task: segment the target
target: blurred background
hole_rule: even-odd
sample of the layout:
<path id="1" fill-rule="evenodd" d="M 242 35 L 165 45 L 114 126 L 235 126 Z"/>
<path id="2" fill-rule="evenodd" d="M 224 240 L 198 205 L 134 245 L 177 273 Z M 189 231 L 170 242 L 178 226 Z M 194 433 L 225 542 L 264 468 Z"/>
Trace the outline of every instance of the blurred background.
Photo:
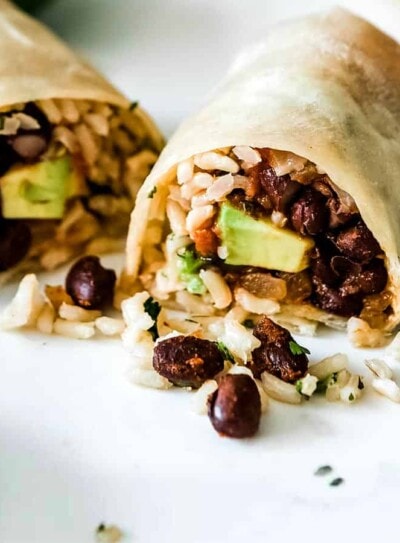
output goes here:
<path id="1" fill-rule="evenodd" d="M 237 52 L 250 43 L 261 39 L 270 24 L 288 17 L 294 17 L 307 11 L 319 11 L 335 4 L 341 4 L 366 17 L 400 40 L 400 0 L 309 0 L 305 3 L 288 0 L 273 1 L 245 0 L 16 0 L 19 4 L 39 17 L 102 71 L 133 100 L 139 99 L 144 107 L 153 115 L 166 135 L 170 135 L 180 120 L 200 105 L 211 88 L 219 81 Z"/>

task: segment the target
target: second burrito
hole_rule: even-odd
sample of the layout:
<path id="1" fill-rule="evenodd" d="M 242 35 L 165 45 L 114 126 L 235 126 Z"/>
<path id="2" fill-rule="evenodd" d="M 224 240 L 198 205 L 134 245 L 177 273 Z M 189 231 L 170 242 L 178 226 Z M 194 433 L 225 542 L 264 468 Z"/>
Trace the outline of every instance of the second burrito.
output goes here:
<path id="1" fill-rule="evenodd" d="M 249 314 L 286 315 L 289 320 L 303 318 L 342 328 L 350 317 L 358 317 L 372 328 L 390 332 L 400 322 L 400 221 L 400 46 L 367 22 L 340 9 L 328 14 L 311 16 L 273 29 L 264 42 L 242 56 L 204 109 L 183 124 L 167 146 L 139 194 L 127 242 L 126 282 L 134 289 L 144 288 L 168 306 L 182 308 L 193 314 L 220 314 L 238 306 Z"/>
<path id="2" fill-rule="evenodd" d="M 126 234 L 129 218 L 138 189 L 156 160 L 163 144 L 162 137 L 152 121 L 136 103 L 132 104 L 91 67 L 84 62 L 42 25 L 21 12 L 6 0 L 0 0 L 0 42 L 4 53 L 0 60 L 0 185 L 1 205 L 0 228 L 0 282 L 16 273 L 40 268 L 52 269 L 81 253 L 99 253 L 115 249 Z"/>

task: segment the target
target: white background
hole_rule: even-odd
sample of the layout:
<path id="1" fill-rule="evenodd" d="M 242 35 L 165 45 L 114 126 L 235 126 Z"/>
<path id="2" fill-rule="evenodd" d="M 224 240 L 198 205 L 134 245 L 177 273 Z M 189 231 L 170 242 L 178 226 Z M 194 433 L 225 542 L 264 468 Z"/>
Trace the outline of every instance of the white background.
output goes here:
<path id="1" fill-rule="evenodd" d="M 0 543 L 86 543 L 94 540 L 94 528 L 101 522 L 116 523 L 126 532 L 126 543 L 193 543 L 321 541 L 399 541 L 398 509 L 400 481 L 399 445 L 400 407 L 370 392 L 357 405 L 328 404 L 322 400 L 295 407 L 272 403 L 257 438 L 240 442 L 221 438 L 213 431 L 207 418 L 190 412 L 190 394 L 184 391 L 160 392 L 133 387 L 125 377 L 130 361 L 117 340 L 76 341 L 33 334 L 0 334 Z M 109 76 L 130 97 L 139 100 L 153 114 L 166 134 L 170 134 L 179 121 L 201 103 L 241 47 L 261 37 L 268 25 L 280 19 L 327 6 L 329 2 L 322 1 L 144 0 L 57 0 L 46 16 L 46 21 Z M 353 367 L 362 371 L 362 359 L 375 353 L 350 350 L 340 335 L 324 332 L 319 339 L 300 339 L 311 350 L 313 362 L 337 350 L 348 350 Z M 357 1 L 347 3 L 400 37 L 400 11 L 396 11 L 397 1 L 365 2 Z M 345 484 L 334 489 L 328 485 L 332 477 L 318 478 L 312 474 L 321 464 L 332 464 L 335 476 L 345 477 Z M 11 286 L 1 292 L 0 305 L 5 306 L 15 287 Z M 62 272 L 42 278 L 55 284 L 64 277 Z M 121 263 L 121 259 L 108 258 L 106 263 Z"/>

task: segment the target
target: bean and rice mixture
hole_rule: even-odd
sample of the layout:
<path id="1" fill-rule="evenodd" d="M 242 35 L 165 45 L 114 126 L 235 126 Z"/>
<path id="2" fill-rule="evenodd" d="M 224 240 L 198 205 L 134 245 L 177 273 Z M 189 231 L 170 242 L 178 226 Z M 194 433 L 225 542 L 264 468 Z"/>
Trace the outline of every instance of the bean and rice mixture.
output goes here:
<path id="1" fill-rule="evenodd" d="M 392 295 L 387 286 L 388 278 L 383 251 L 364 222 L 352 197 L 334 184 L 325 172 L 307 160 L 288 152 L 239 146 L 199 154 L 178 164 L 175 177 L 160 192 L 147 232 L 139 278 L 141 284 L 154 298 L 179 307 L 195 314 L 202 311 L 212 314 L 238 307 L 255 314 L 265 313 L 301 326 L 312 326 L 311 321 L 319 321 L 337 328 L 345 328 L 350 317 L 349 335 L 355 344 L 372 347 L 383 346 L 385 339 L 379 331 L 392 313 L 391 302 Z M 248 223 L 255 219 L 254 223 L 269 222 L 275 230 L 287 233 L 305 246 L 303 262 L 296 263 L 297 271 L 284 271 L 285 266 L 268 267 L 259 263 L 265 252 L 265 247 L 246 238 L 239 249 L 247 254 L 241 256 L 238 249 L 223 243 L 230 233 L 223 219 L 228 213 L 230 217 L 245 216 Z M 161 242 L 165 217 L 170 231 L 165 240 Z"/>
<path id="2" fill-rule="evenodd" d="M 72 265 L 66 277 L 65 285 L 52 286 L 46 285 L 43 293 L 35 274 L 29 274 L 24 277 L 14 298 L 1 317 L 0 326 L 6 330 L 31 327 L 47 334 L 53 334 L 79 339 L 89 339 L 97 334 L 122 338 L 125 348 L 130 352 L 133 365 L 130 375 L 132 383 L 158 389 L 167 389 L 176 386 L 196 391 L 192 395 L 193 410 L 199 414 L 207 414 L 214 429 L 221 435 L 236 438 L 251 437 L 258 431 L 262 414 L 267 411 L 270 399 L 291 404 L 300 404 L 316 395 L 324 396 L 327 401 L 351 404 L 360 399 L 365 386 L 363 377 L 349 372 L 347 355 L 337 353 L 317 363 L 309 364 L 309 350 L 298 343 L 287 329 L 265 314 L 254 315 L 236 305 L 226 316 L 201 314 L 188 316 L 187 312 L 161 305 L 145 290 L 124 298 L 118 288 L 115 271 L 103 267 L 98 257 L 86 255 Z M 387 362 L 400 361 L 400 333 L 387 348 L 383 359 L 369 359 L 364 362 L 372 375 L 372 388 L 380 394 L 395 402 L 400 402 L 400 389 Z M 107 315 L 113 305 L 120 307 L 122 318 Z M 315 331 L 308 328 L 299 331 L 309 335 Z"/>
<path id="3" fill-rule="evenodd" d="M 50 218 L 18 215 L 7 215 L 6 203 L 3 197 L 0 219 L 0 269 L 4 280 L 16 272 L 29 271 L 41 268 L 51 270 L 69 260 L 86 253 L 101 253 L 123 249 L 123 239 L 128 228 L 129 218 L 138 189 L 156 160 L 162 144 L 159 134 L 148 117 L 135 103 L 128 109 L 87 100 L 54 99 L 14 105 L 0 110 L 0 176 L 37 164 L 62 163 L 63 158 L 69 160 L 75 176 L 74 192 L 65 199 L 65 208 L 56 220 L 53 214 Z M 39 187 L 42 194 L 30 192 L 29 197 L 32 204 L 41 204 L 46 197 L 54 198 L 54 188 L 50 187 L 43 197 L 43 186 Z"/>

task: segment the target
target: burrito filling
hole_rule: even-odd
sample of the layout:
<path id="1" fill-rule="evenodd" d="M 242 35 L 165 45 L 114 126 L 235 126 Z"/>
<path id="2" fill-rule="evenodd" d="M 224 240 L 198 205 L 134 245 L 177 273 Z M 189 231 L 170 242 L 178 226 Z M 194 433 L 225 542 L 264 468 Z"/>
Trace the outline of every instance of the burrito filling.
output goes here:
<path id="1" fill-rule="evenodd" d="M 149 123 L 134 103 L 130 110 L 92 101 L 59 99 L 19 104 L 0 110 L 0 192 L 1 196 L 0 235 L 0 272 L 6 271 L 19 264 L 30 269 L 37 267 L 51 269 L 83 252 L 99 253 L 118 248 L 128 227 L 129 217 L 138 188 L 157 158 L 159 147 L 157 136 L 149 133 Z"/>
<path id="2" fill-rule="evenodd" d="M 179 293 L 185 291 L 218 309 L 226 309 L 237 303 L 247 309 L 258 300 L 275 301 L 274 310 L 282 304 L 313 307 L 343 318 L 358 316 L 374 327 L 382 327 L 391 312 L 391 296 L 387 288 L 388 277 L 383 252 L 378 243 L 362 219 L 354 199 L 334 184 L 324 171 L 305 159 L 288 152 L 239 146 L 200 154 L 179 164 L 175 179 L 167 188 L 166 212 L 170 230 L 163 245 L 159 243 L 162 236 L 160 216 L 161 197 L 148 230 L 140 279 L 145 288 L 160 299 L 186 300 Z"/>

